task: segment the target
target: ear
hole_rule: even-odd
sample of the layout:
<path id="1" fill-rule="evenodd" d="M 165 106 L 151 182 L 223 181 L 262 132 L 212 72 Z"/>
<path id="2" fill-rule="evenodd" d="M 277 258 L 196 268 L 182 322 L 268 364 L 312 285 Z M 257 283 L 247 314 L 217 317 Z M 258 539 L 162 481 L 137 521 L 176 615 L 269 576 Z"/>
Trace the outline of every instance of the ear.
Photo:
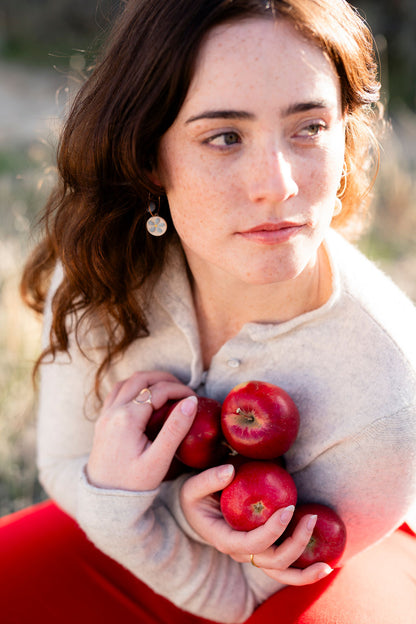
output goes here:
<path id="1" fill-rule="evenodd" d="M 149 169 L 145 173 L 147 180 L 147 185 L 149 188 L 150 192 L 156 196 L 160 196 L 165 194 L 165 191 L 159 175 L 156 169 Z"/>
<path id="2" fill-rule="evenodd" d="M 164 173 L 163 167 L 160 166 L 159 157 L 156 158 L 153 158 L 149 161 L 146 173 L 149 181 L 154 185 L 156 189 L 159 189 L 160 194 L 165 194 Z"/>
<path id="3" fill-rule="evenodd" d="M 152 168 L 147 174 L 149 179 L 155 186 L 159 187 L 163 187 L 160 177 L 156 169 Z"/>

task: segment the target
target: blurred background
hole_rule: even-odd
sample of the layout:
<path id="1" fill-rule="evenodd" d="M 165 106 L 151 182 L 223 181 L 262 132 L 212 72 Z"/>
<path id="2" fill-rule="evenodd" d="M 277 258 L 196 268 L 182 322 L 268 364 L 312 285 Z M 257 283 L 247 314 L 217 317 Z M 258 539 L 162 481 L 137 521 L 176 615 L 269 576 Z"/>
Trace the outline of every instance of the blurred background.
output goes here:
<path id="1" fill-rule="evenodd" d="M 0 363 L 0 516 L 43 499 L 44 494 L 37 480 L 35 465 L 35 424 L 36 398 L 31 379 L 31 368 L 39 351 L 40 321 L 20 303 L 18 287 L 23 261 L 35 241 L 34 223 L 55 179 L 54 163 L 57 135 L 69 99 L 83 80 L 122 0 L 0 0 Z M 352 3 L 371 25 L 379 53 L 384 105 L 391 126 L 384 137 L 381 168 L 375 191 L 373 222 L 358 245 L 416 301 L 416 3 L 412 0 L 379 0 L 372 2 L 363 0 Z"/>

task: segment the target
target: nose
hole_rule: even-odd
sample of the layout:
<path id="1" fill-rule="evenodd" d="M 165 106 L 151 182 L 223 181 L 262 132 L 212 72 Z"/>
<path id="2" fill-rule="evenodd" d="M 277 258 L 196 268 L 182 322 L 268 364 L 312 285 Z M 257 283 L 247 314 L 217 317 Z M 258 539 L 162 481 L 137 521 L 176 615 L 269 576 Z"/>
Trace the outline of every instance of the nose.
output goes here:
<path id="1" fill-rule="evenodd" d="M 273 148 L 266 150 L 256 159 L 256 163 L 251 163 L 249 178 L 249 195 L 252 202 L 266 202 L 281 203 L 288 199 L 297 195 L 299 189 L 294 177 L 291 164 L 289 160 L 282 151 L 279 151 Z"/>

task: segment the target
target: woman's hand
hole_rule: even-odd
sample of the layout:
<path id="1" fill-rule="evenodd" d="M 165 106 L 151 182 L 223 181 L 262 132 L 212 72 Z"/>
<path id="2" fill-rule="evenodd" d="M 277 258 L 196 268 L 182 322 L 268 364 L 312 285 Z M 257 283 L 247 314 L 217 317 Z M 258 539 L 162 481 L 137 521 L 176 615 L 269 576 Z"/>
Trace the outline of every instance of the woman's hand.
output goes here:
<path id="1" fill-rule="evenodd" d="M 218 499 L 214 494 L 222 489 L 231 482 L 234 472 L 232 465 L 225 465 L 206 470 L 188 479 L 181 488 L 181 505 L 186 518 L 193 529 L 204 539 L 218 550 L 229 555 L 238 562 L 251 562 L 265 572 L 269 576 L 282 584 L 293 585 L 305 585 L 313 583 L 329 574 L 332 570 L 326 563 L 316 563 L 302 570 L 290 567 L 303 552 L 312 534 L 316 521 L 316 516 L 306 515 L 295 530 L 292 536 L 287 538 L 279 545 L 275 545 L 276 540 L 283 534 L 292 516 L 294 508 L 290 507 L 277 510 L 262 526 L 247 532 L 233 530 L 223 518 Z M 249 556 L 255 555 L 254 560 Z"/>
<path id="2" fill-rule="evenodd" d="M 92 448 L 87 467 L 87 474 L 89 482 L 97 487 L 138 491 L 152 490 L 159 486 L 167 472 L 178 446 L 190 428 L 196 413 L 197 401 L 192 390 L 178 381 L 175 377 L 167 373 L 155 371 L 135 373 L 128 379 L 117 384 L 106 398 L 100 415 L 96 423 Z M 182 400 L 172 411 L 153 443 L 150 442 L 144 432 L 153 410 L 161 407 L 169 399 Z M 144 388 L 151 391 L 142 395 L 151 397 L 151 403 L 147 402 L 138 403 L 133 402 Z"/>

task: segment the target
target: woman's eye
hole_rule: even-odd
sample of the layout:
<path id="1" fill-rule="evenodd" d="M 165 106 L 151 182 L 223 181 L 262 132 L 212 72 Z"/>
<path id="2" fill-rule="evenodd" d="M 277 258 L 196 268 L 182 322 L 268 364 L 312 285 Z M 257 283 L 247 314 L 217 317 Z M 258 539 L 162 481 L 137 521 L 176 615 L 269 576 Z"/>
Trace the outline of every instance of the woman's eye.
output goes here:
<path id="1" fill-rule="evenodd" d="M 235 132 L 226 132 L 214 136 L 209 138 L 206 142 L 212 145 L 221 147 L 224 146 L 230 146 L 241 142 L 239 135 Z"/>
<path id="2" fill-rule="evenodd" d="M 326 126 L 324 123 L 318 122 L 320 123 L 313 123 L 303 128 L 296 133 L 296 136 L 302 137 L 303 138 L 314 137 L 318 135 L 324 130 L 325 130 Z"/>

